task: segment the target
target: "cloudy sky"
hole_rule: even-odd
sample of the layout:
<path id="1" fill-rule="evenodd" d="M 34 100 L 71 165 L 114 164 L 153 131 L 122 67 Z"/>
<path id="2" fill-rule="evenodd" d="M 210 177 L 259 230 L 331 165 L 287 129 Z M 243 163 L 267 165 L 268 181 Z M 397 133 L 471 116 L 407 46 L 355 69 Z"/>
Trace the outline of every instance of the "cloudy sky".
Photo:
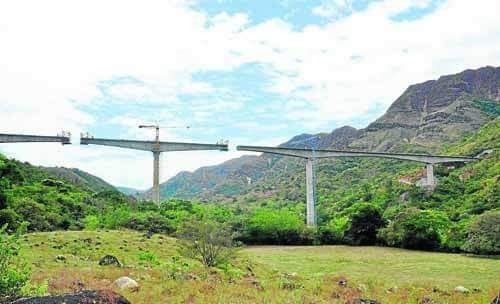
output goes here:
<path id="1" fill-rule="evenodd" d="M 83 1 L 51 0 L 1 0 L 0 5 L 0 133 L 17 133 L 54 135 L 62 130 L 72 131 L 76 145 L 62 147 L 56 144 L 2 144 L 0 151 L 8 156 L 39 165 L 77 167 L 99 176 L 116 185 L 145 189 L 151 185 L 152 157 L 149 153 L 115 148 L 78 146 L 79 133 L 86 130 L 97 137 L 137 139 L 152 139 L 152 132 L 139 130 L 137 124 L 157 122 L 164 126 L 193 126 L 190 130 L 170 128 L 161 130 L 162 140 L 215 143 L 219 139 L 229 139 L 232 146 L 239 144 L 276 145 L 297 134 L 327 131 L 346 124 L 362 127 L 383 113 L 408 85 L 471 68 L 500 64 L 500 1 L 496 0 L 224 0 L 157 0 L 87 0 Z M 193 170 L 204 165 L 217 164 L 239 153 L 203 152 L 170 153 L 163 156 L 162 181 L 183 170 Z"/>

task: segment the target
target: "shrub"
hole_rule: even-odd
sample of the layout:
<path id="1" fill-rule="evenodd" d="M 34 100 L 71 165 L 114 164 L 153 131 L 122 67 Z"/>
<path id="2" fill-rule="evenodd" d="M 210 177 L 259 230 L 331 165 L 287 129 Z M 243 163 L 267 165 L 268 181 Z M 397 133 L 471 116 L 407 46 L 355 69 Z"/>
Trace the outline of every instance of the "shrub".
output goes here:
<path id="1" fill-rule="evenodd" d="M 493 211 L 485 212 L 474 220 L 470 226 L 467 233 L 467 238 L 462 248 L 465 251 L 480 254 L 500 254 L 500 210 L 495 210 Z"/>
<path id="2" fill-rule="evenodd" d="M 288 245 L 293 244 L 302 244 L 311 242 L 308 238 L 304 239 L 305 229 L 305 224 L 299 214 L 286 208 L 279 209 L 263 208 L 257 208 L 250 216 L 250 217 L 245 224 L 243 234 L 241 238 L 245 243 L 256 244 L 284 244 Z"/>
<path id="3" fill-rule="evenodd" d="M 138 257 L 139 261 L 144 262 L 151 265 L 159 265 L 159 262 L 157 257 L 154 253 L 147 251 L 143 252 L 138 253 Z"/>
<path id="4" fill-rule="evenodd" d="M 326 226 L 322 226 L 318 227 L 318 236 L 321 244 L 339 244 L 343 242 L 345 231 L 347 230 L 349 223 L 349 218 L 345 216 L 339 216 L 341 217 L 336 217 L 331 220 Z"/>
<path id="5" fill-rule="evenodd" d="M 139 213 L 133 214 L 125 225 L 127 228 L 136 230 L 141 231 L 149 231 L 155 233 L 172 233 L 175 229 L 169 220 L 163 216 L 157 213 L 153 212 L 148 212 L 146 213 Z"/>
<path id="6" fill-rule="evenodd" d="M 410 208 L 403 211 L 389 224 L 387 228 L 381 229 L 378 236 L 385 241 L 387 245 L 413 249 L 419 249 L 430 250 L 439 248 L 441 244 L 441 240 L 445 235 L 448 230 L 450 223 L 447 217 L 443 212 L 430 210 L 422 210 Z"/>
<path id="7" fill-rule="evenodd" d="M 122 227 L 124 227 L 129 220 L 130 220 L 131 216 L 130 210 L 126 207 L 122 207 L 114 210 L 107 210 L 102 216 L 102 217 L 101 221 L 104 227 L 110 229 L 114 229 Z"/>
<path id="8" fill-rule="evenodd" d="M 376 243 L 378 229 L 384 226 L 384 223 L 380 209 L 376 206 L 366 203 L 353 205 L 353 211 L 350 215 L 349 220 L 349 227 L 345 233 L 345 240 L 349 243 L 355 245 L 372 245 Z"/>
<path id="9" fill-rule="evenodd" d="M 447 235 L 445 240 L 443 240 L 443 244 L 446 249 L 453 252 L 459 252 L 464 244 L 466 240 L 467 236 L 467 232 L 470 225 L 470 219 L 465 219 L 458 222 L 454 223 L 450 228 Z"/>
<path id="10" fill-rule="evenodd" d="M 100 226 L 100 222 L 98 217 L 94 215 L 88 215 L 83 219 L 84 227 L 86 230 L 90 230 L 92 231 L 98 229 Z"/>
<path id="11" fill-rule="evenodd" d="M 221 224 L 213 221 L 197 221 L 193 220 L 185 223 L 177 234 L 180 238 L 181 252 L 186 256 L 199 259 L 206 267 L 212 267 L 225 262 L 234 255 L 233 238 L 233 234 L 229 226 L 225 224 Z"/>
<path id="12" fill-rule="evenodd" d="M 19 242 L 19 235 L 21 230 L 25 230 L 26 225 L 23 225 L 16 234 L 10 235 L 6 234 L 7 225 L 0 228 L 0 299 L 2 298 L 20 295 L 22 289 L 28 282 L 30 273 L 28 268 L 24 265 L 19 264 L 17 258 L 20 249 Z"/>

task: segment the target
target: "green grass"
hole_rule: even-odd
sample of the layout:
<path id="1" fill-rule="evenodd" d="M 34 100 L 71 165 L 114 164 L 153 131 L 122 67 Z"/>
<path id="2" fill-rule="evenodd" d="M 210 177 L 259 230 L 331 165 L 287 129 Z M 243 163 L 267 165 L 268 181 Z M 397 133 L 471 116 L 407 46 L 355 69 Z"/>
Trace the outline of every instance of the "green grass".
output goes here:
<path id="1" fill-rule="evenodd" d="M 248 248 L 245 251 L 251 258 L 279 271 L 295 272 L 308 277 L 319 277 L 332 274 L 341 274 L 357 280 L 363 280 L 377 282 L 397 286 L 413 284 L 422 285 L 431 285 L 444 289 L 449 289 L 461 284 L 473 288 L 484 288 L 500 287 L 500 260 L 472 257 L 458 254 L 412 251 L 395 248 L 373 247 L 327 246 L 308 246 L 302 247 L 264 246 Z"/>
<path id="2" fill-rule="evenodd" d="M 197 261 L 181 257 L 178 263 L 171 258 L 178 255 L 175 239 L 157 234 L 150 239 L 144 238 L 141 233 L 130 231 L 83 231 L 79 232 L 57 232 L 28 234 L 22 238 L 22 257 L 33 268 L 32 283 L 48 282 L 49 293 L 55 294 L 73 291 L 78 280 L 88 289 L 114 289 L 123 294 L 134 303 L 344 303 L 357 297 L 377 299 L 383 303 L 417 303 L 426 294 L 440 303 L 488 303 L 500 289 L 500 260 L 469 257 L 456 254 L 434 253 L 375 247 L 320 246 L 294 247 L 273 246 L 249 247 L 240 251 L 237 258 L 231 265 L 217 269 L 206 269 Z M 137 280 L 141 286 L 140 292 L 132 292 L 116 290 L 112 283 L 117 278 L 125 275 Z M 98 266 L 98 259 L 106 254 L 115 255 L 124 264 L 123 268 Z M 452 292 L 456 285 L 462 285 L 470 289 L 479 287 L 480 291 L 465 295 Z M 172 279 L 172 271 L 178 274 L 184 272 L 197 279 L 182 278 Z M 340 276 L 348 279 L 348 288 L 338 287 L 337 282 Z M 60 254 L 66 257 L 66 262 L 56 261 L 55 257 Z M 249 278 L 250 269 L 256 274 Z"/>

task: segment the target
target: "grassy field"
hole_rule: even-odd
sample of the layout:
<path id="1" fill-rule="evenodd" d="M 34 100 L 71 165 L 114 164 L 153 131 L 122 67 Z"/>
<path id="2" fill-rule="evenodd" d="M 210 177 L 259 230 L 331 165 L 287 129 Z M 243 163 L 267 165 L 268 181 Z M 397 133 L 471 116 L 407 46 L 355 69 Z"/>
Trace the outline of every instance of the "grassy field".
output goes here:
<path id="1" fill-rule="evenodd" d="M 489 303 L 500 290 L 500 260 L 470 257 L 456 254 L 434 253 L 375 247 L 320 246 L 316 247 L 287 247 L 277 246 L 251 247 L 241 250 L 235 262 L 219 269 L 205 269 L 197 261 L 180 257 L 176 250 L 175 239 L 156 234 L 149 240 L 140 233 L 128 231 L 60 232 L 27 234 L 23 239 L 22 256 L 33 269 L 32 283 L 47 284 L 49 294 L 69 292 L 82 287 L 86 289 L 113 289 L 123 294 L 134 303 L 346 303 L 358 297 L 376 299 L 383 303 L 419 303 L 424 296 L 429 296 L 438 303 Z M 112 284 L 115 279 L 124 275 L 135 279 L 142 286 L 138 292 L 118 291 Z M 106 254 L 116 255 L 125 267 L 99 266 L 98 259 Z M 452 288 L 461 284 L 472 291 L 468 294 L 455 293 Z M 338 286 L 339 279 L 347 279 L 347 287 Z M 64 255 L 66 261 L 57 261 L 56 255 Z"/>

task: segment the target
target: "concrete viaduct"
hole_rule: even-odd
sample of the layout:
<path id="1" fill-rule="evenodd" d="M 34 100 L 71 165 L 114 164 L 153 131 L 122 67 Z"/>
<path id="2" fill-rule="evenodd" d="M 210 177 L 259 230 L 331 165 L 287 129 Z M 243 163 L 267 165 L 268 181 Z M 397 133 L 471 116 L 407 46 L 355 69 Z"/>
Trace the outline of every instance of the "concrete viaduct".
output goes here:
<path id="1" fill-rule="evenodd" d="M 154 160 L 153 163 L 153 200 L 158 203 L 160 202 L 159 178 L 160 172 L 160 155 L 162 152 L 183 151 L 208 150 L 213 150 L 228 151 L 228 144 L 209 144 L 191 143 L 169 142 L 161 142 L 157 136 L 155 141 L 120 140 L 114 139 L 108 139 L 88 137 L 82 135 L 80 142 L 81 145 L 98 145 L 139 150 L 152 152 Z"/>
<path id="2" fill-rule="evenodd" d="M 479 158 L 469 157 L 413 154 L 370 152 L 316 149 L 300 149 L 276 147 L 250 146 L 237 146 L 237 150 L 258 152 L 275 154 L 306 159 L 306 197 L 307 217 L 306 221 L 308 226 L 315 227 L 316 221 L 313 164 L 314 159 L 324 158 L 347 157 L 370 157 L 394 159 L 425 163 L 427 172 L 426 186 L 434 188 L 435 182 L 433 167 L 435 164 L 458 163 L 465 163 L 477 160 Z M 228 143 L 214 144 L 188 143 L 174 142 L 164 142 L 159 140 L 158 132 L 157 131 L 156 141 L 127 140 L 96 138 L 82 134 L 80 140 L 80 145 L 98 145 L 139 150 L 152 152 L 154 157 L 153 168 L 153 201 L 160 203 L 159 182 L 160 154 L 164 152 L 181 151 L 212 150 L 228 151 Z M 52 142 L 58 142 L 64 145 L 71 144 L 70 137 L 70 133 L 64 133 L 60 136 L 46 136 L 11 134 L 0 134 L 0 143 Z"/>
<path id="3" fill-rule="evenodd" d="M 426 186 L 432 188 L 435 186 L 434 170 L 434 164 L 453 163 L 465 163 L 477 160 L 477 158 L 468 157 L 446 156 L 442 156 L 415 154 L 391 153 L 354 151 L 302 149 L 275 147 L 249 146 L 237 146 L 237 150 L 242 151 L 248 151 L 268 153 L 294 157 L 306 159 L 306 206 L 307 212 L 306 221 L 308 226 L 316 227 L 315 197 L 315 190 L 313 168 L 313 160 L 318 158 L 353 157 L 370 157 L 394 159 L 411 161 L 425 163 L 427 172 Z"/>
<path id="4" fill-rule="evenodd" d="M 213 150 L 228 151 L 228 147 L 227 143 L 221 144 L 179 143 L 181 142 L 164 142 L 159 140 L 158 134 L 155 141 L 122 140 L 116 139 L 111 139 L 95 138 L 82 134 L 80 140 L 80 145 L 98 145 L 139 150 L 152 152 L 154 157 L 153 170 L 153 199 L 156 203 L 160 202 L 159 180 L 160 156 L 161 152 L 184 151 L 207 150 Z M 0 143 L 16 143 L 39 142 L 59 142 L 63 144 L 71 144 L 70 135 L 63 132 L 63 136 L 44 136 L 30 135 L 8 134 L 0 134 Z"/>

